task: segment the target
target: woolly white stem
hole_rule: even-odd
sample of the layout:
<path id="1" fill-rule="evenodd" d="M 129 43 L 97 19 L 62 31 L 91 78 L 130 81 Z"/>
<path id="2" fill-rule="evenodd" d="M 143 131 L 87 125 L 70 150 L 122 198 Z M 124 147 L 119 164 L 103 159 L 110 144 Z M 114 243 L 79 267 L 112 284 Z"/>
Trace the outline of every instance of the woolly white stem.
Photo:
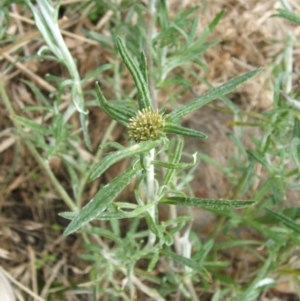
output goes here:
<path id="1" fill-rule="evenodd" d="M 146 170 L 147 174 L 146 178 L 147 186 L 147 203 L 153 202 L 155 193 L 154 190 L 154 181 L 155 177 L 154 172 L 154 165 L 150 163 L 154 160 L 155 154 L 155 149 L 152 149 L 149 153 L 146 159 Z M 153 232 L 152 233 L 149 229 L 149 235 L 148 246 L 153 246 L 155 242 L 156 238 L 156 237 Z M 156 223 L 156 208 L 157 207 L 153 206 L 148 211 L 154 223 Z"/>

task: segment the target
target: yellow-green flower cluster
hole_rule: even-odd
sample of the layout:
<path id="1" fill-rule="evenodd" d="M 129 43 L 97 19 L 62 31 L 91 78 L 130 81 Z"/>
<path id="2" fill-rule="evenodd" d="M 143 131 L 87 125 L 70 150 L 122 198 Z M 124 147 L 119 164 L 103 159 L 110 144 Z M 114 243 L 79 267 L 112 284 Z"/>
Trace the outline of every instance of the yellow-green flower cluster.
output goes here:
<path id="1" fill-rule="evenodd" d="M 136 116 L 129 119 L 129 122 L 127 126 L 130 138 L 131 137 L 137 142 L 152 140 L 158 139 L 162 130 L 164 126 L 164 121 L 162 115 L 156 109 L 155 111 L 149 107 L 145 108 L 138 112 Z"/>

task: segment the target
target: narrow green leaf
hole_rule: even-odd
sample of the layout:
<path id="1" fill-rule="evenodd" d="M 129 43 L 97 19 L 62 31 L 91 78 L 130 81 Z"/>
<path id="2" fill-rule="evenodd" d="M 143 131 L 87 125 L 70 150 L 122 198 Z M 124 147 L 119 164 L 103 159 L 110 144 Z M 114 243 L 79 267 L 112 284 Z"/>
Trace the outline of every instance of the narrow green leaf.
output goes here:
<path id="1" fill-rule="evenodd" d="M 181 157 L 184 143 L 183 139 L 179 138 L 175 150 L 175 151 L 169 154 L 170 158 L 170 163 L 176 164 L 177 163 L 178 163 Z M 164 181 L 164 185 L 168 185 L 171 181 L 175 172 L 176 171 L 172 169 L 168 169 L 165 176 Z"/>
<path id="2" fill-rule="evenodd" d="M 300 122 L 299 118 L 296 117 L 295 120 L 293 130 L 293 138 L 298 137 L 296 138 L 300 138 Z"/>
<path id="3" fill-rule="evenodd" d="M 96 219 L 101 220 L 124 219 L 129 218 L 133 218 L 138 216 L 140 217 L 141 216 L 152 207 L 155 203 L 156 202 L 151 202 L 151 203 L 141 206 L 137 206 L 137 208 L 131 211 L 123 211 L 119 210 L 115 211 L 107 211 L 102 213 L 101 216 L 96 218 Z M 77 213 L 75 212 L 62 212 L 58 214 L 58 215 L 66 219 L 72 220 L 76 217 Z"/>
<path id="4" fill-rule="evenodd" d="M 157 263 L 159 259 L 159 253 L 155 252 L 157 253 L 154 253 L 148 266 L 147 271 L 150 272 L 153 270 Z"/>
<path id="5" fill-rule="evenodd" d="M 82 129 L 84 140 L 86 145 L 89 150 L 92 150 L 92 147 L 90 138 L 88 130 L 86 121 L 87 115 L 85 113 L 81 112 L 79 112 L 80 116 L 80 122 Z"/>
<path id="6" fill-rule="evenodd" d="M 99 217 L 96 219 L 102 220 L 121 219 L 129 218 L 140 217 L 144 215 L 144 213 L 148 211 L 156 202 L 151 202 L 142 206 L 137 206 L 136 209 L 135 209 L 131 211 L 123 211 L 109 212 L 107 211 L 105 212 Z"/>
<path id="7" fill-rule="evenodd" d="M 148 248 L 138 249 L 133 252 L 130 257 L 130 262 L 135 264 L 138 261 L 143 258 L 147 258 L 152 257 L 153 252 L 157 251 L 155 247 L 151 247 L 153 248 Z M 157 300 L 155 297 L 154 300 Z"/>
<path id="8" fill-rule="evenodd" d="M 79 184 L 79 180 L 76 172 L 74 168 L 67 160 L 63 159 L 63 161 L 67 168 L 69 176 L 70 176 L 72 188 L 75 199 L 78 199 L 79 193 L 78 195 L 80 185 Z"/>
<path id="9" fill-rule="evenodd" d="M 186 197 L 164 197 L 159 200 L 160 205 L 161 204 L 168 204 L 184 206 L 196 207 L 205 209 L 228 210 L 237 209 L 251 206 L 255 204 L 255 202 L 251 201 L 233 200 L 211 199 L 205 199 Z"/>
<path id="10" fill-rule="evenodd" d="M 294 220 L 300 218 L 300 208 L 298 207 L 291 207 L 289 208 L 283 209 L 282 213 L 284 213 L 282 214 Z M 255 218 L 255 222 L 256 221 L 261 224 L 273 224 L 277 223 L 277 219 L 276 219 L 268 214 Z"/>
<path id="11" fill-rule="evenodd" d="M 162 167 L 170 169 L 181 170 L 182 170 L 190 167 L 194 165 L 192 165 L 184 163 L 173 163 L 165 162 L 157 160 L 154 160 L 150 163 L 158 167 Z"/>
<path id="12" fill-rule="evenodd" d="M 55 40 L 54 40 L 53 36 L 49 27 L 45 21 L 44 17 L 39 11 L 33 4 L 30 0 L 25 0 L 25 2 L 32 12 L 35 20 L 35 24 L 38 29 L 41 33 L 48 47 L 53 53 L 57 58 L 59 58 L 63 57 L 60 49 L 57 45 L 57 41 Z M 42 6 L 47 5 L 46 1 L 44 4 L 42 1 Z M 53 22 L 53 26 L 58 25 Z"/>
<path id="13" fill-rule="evenodd" d="M 75 217 L 66 229 L 64 233 L 65 235 L 69 235 L 77 230 L 82 226 L 92 220 L 101 216 L 103 212 L 107 207 L 122 190 L 139 174 L 141 170 L 136 168 L 138 166 L 132 166 L 120 175 L 114 179 L 108 184 L 101 188 L 88 204 L 84 206 L 81 210 Z"/>
<path id="14" fill-rule="evenodd" d="M 28 106 L 24 107 L 22 111 L 25 112 L 32 112 L 37 111 L 35 112 L 40 112 L 40 113 L 44 111 L 49 112 L 49 111 L 53 113 L 54 113 L 52 109 L 52 108 L 41 106 L 33 106 L 27 107 Z"/>
<path id="15" fill-rule="evenodd" d="M 287 227 L 291 229 L 299 234 L 300 234 L 300 224 L 296 223 L 295 221 L 288 217 L 284 215 L 273 211 L 267 208 L 266 209 L 266 210 L 268 213 L 279 221 L 281 222 Z"/>
<path id="16" fill-rule="evenodd" d="M 109 116 L 121 124 L 126 127 L 130 118 L 134 116 L 135 116 L 136 112 L 133 110 L 126 107 L 113 104 L 107 101 L 100 88 L 100 86 L 98 82 L 96 82 L 96 93 L 99 104 L 102 110 Z"/>
<path id="17" fill-rule="evenodd" d="M 32 130 L 41 134 L 46 134 L 47 132 L 47 128 L 44 126 L 26 118 L 20 116 L 14 115 L 10 115 L 11 119 L 24 126 Z"/>
<path id="18" fill-rule="evenodd" d="M 163 129 L 163 132 L 177 134 L 181 135 L 195 138 L 206 139 L 207 137 L 208 136 L 199 131 L 192 129 L 187 128 L 182 126 L 171 123 L 166 123 Z"/>
<path id="19" fill-rule="evenodd" d="M 158 13 L 158 18 L 160 22 L 160 25 L 162 29 L 161 32 L 164 32 L 168 27 L 169 29 L 169 21 L 170 23 L 169 16 L 167 0 L 161 0 L 160 3 L 160 8 L 157 13 Z"/>
<path id="20" fill-rule="evenodd" d="M 254 198 L 253 197 L 252 201 L 257 202 L 261 201 L 266 195 L 270 190 L 272 186 L 273 185 L 272 180 L 268 179 L 266 183 L 264 183 L 262 187 L 256 192 Z"/>
<path id="21" fill-rule="evenodd" d="M 212 297 L 211 301 L 220 301 L 223 299 L 220 299 L 224 296 L 222 296 L 222 292 L 220 290 L 216 290 L 218 291 L 215 291 L 213 296 Z"/>
<path id="22" fill-rule="evenodd" d="M 300 122 L 299 118 L 296 117 L 294 122 L 293 133 L 293 139 L 296 138 L 300 139 Z M 296 149 L 292 149 L 292 154 L 294 158 L 297 156 L 297 157 L 299 161 L 300 155 L 300 146 L 298 143 L 297 147 L 294 148 Z M 297 162 L 297 166 L 300 173 L 300 171 L 299 164 Z M 297 160 L 294 159 L 296 163 Z"/>
<path id="23" fill-rule="evenodd" d="M 87 37 L 98 42 L 104 49 L 108 49 L 109 51 L 113 52 L 113 44 L 112 37 L 110 36 L 106 36 L 105 34 L 101 34 L 97 32 L 89 30 L 82 28 L 81 30 L 82 34 L 83 34 Z"/>
<path id="24" fill-rule="evenodd" d="M 198 39 L 198 40 L 194 42 L 191 46 L 191 48 L 189 47 L 179 52 L 168 60 L 166 65 L 164 66 L 163 71 L 163 78 L 165 78 L 168 73 L 174 69 L 187 63 L 198 58 L 200 53 L 203 53 L 212 47 L 220 42 L 219 40 L 215 40 L 209 43 L 202 45 L 202 41 Z M 208 29 L 207 31 L 207 35 L 209 33 Z"/>
<path id="25" fill-rule="evenodd" d="M 155 160 L 154 160 L 150 163 L 156 166 L 162 167 L 170 169 L 182 170 L 185 169 L 190 168 L 195 165 L 196 161 L 196 154 L 194 154 L 193 157 L 194 159 L 192 163 L 176 163 L 166 162 Z"/>
<path id="26" fill-rule="evenodd" d="M 71 220 L 75 218 L 75 216 L 79 213 L 75 212 L 61 212 L 59 213 L 58 214 L 58 215 L 66 219 Z"/>
<path id="27" fill-rule="evenodd" d="M 105 156 L 104 157 L 101 162 L 97 163 L 92 170 L 89 176 L 88 181 L 92 181 L 96 178 L 98 177 L 110 167 L 117 162 L 129 157 L 133 157 L 134 156 L 142 153 L 147 152 L 156 147 L 162 141 L 158 140 L 154 140 L 156 141 L 147 141 L 136 144 L 124 149 L 110 153 Z"/>
<path id="28" fill-rule="evenodd" d="M 172 29 L 177 31 L 178 33 L 179 38 L 180 36 L 180 35 L 184 38 L 186 43 L 188 42 L 188 36 L 186 32 L 179 26 L 175 23 L 172 24 Z"/>
<path id="29" fill-rule="evenodd" d="M 254 150 L 247 150 L 247 153 L 256 161 L 270 170 L 271 169 L 270 165 L 265 159 L 262 154 L 261 155 L 258 151 Z"/>
<path id="30" fill-rule="evenodd" d="M 126 209 L 135 209 L 139 206 L 137 204 L 125 202 L 119 201 L 117 201 L 112 204 L 113 208 L 114 206 L 117 210 L 121 209 L 119 210 Z"/>
<path id="31" fill-rule="evenodd" d="M 186 266 L 198 272 L 204 276 L 210 283 L 211 281 L 211 276 L 207 270 L 202 266 L 197 263 L 197 262 L 193 260 L 182 256 L 173 252 L 166 250 L 162 250 L 159 252 L 169 257 L 185 266 Z"/>
<path id="32" fill-rule="evenodd" d="M 168 234 L 172 237 L 175 233 L 180 231 L 187 223 L 187 222 L 191 222 L 193 221 L 193 217 L 189 216 L 179 216 L 181 217 L 174 218 L 165 222 L 162 222 L 163 227 L 168 228 L 166 227 L 171 226 L 168 231 Z"/>
<path id="33" fill-rule="evenodd" d="M 282 245 L 285 245 L 286 241 L 286 239 L 282 236 L 275 232 L 264 226 L 260 223 L 256 221 L 251 220 L 247 220 L 246 223 L 248 225 L 254 229 L 255 229 L 260 233 L 266 237 L 266 238 L 274 240 L 274 242 L 276 242 Z"/>
<path id="34" fill-rule="evenodd" d="M 144 216 L 147 223 L 148 227 L 158 238 L 163 239 L 163 237 L 164 237 L 160 227 L 153 221 L 153 219 L 148 212 L 145 212 Z"/>
<path id="35" fill-rule="evenodd" d="M 117 150 L 123 150 L 127 148 L 125 147 L 119 143 L 117 142 L 107 142 L 105 143 L 100 145 L 99 148 L 103 150 L 107 148 L 113 148 Z"/>
<path id="36" fill-rule="evenodd" d="M 122 245 L 122 239 L 116 235 L 111 231 L 110 230 L 98 227 L 90 227 L 80 230 L 84 233 L 95 234 L 99 236 L 105 237 L 110 239 L 117 243 L 117 244 Z"/>
<path id="37" fill-rule="evenodd" d="M 220 11 L 209 25 L 208 27 L 211 33 L 213 31 L 216 26 L 217 26 L 219 22 L 222 18 L 226 11 L 225 9 L 224 9 Z"/>
<path id="38" fill-rule="evenodd" d="M 52 108 L 51 104 L 48 101 L 43 94 L 34 84 L 29 81 L 25 80 L 23 80 L 21 81 L 27 84 L 32 91 L 36 96 L 38 100 L 42 102 L 44 106 L 48 108 Z"/>
<path id="39" fill-rule="evenodd" d="M 292 139 L 291 146 L 291 150 L 292 156 L 295 162 L 298 169 L 300 175 L 300 154 L 299 150 L 300 142 L 300 138 L 296 137 Z"/>
<path id="40" fill-rule="evenodd" d="M 105 71 L 109 70 L 113 68 L 113 64 L 104 64 L 99 67 L 98 67 L 87 73 L 87 74 L 82 81 L 82 83 L 85 83 L 91 80 L 94 80 L 98 76 Z"/>
<path id="41" fill-rule="evenodd" d="M 276 204 L 281 204 L 284 199 L 286 198 L 284 190 L 284 184 L 283 186 L 284 181 L 281 175 L 279 174 L 273 174 L 270 178 L 272 182 L 271 193 L 272 193 L 272 197 L 274 200 Z"/>
<path id="42" fill-rule="evenodd" d="M 131 74 L 134 80 L 137 89 L 139 94 L 139 109 L 147 108 L 149 107 L 153 108 L 152 102 L 150 96 L 148 89 L 147 84 L 142 73 L 133 60 L 131 55 L 129 53 L 124 43 L 120 37 L 116 37 L 118 38 L 116 39 L 119 52 L 124 62 Z"/>
<path id="43" fill-rule="evenodd" d="M 203 95 L 193 100 L 182 107 L 173 111 L 169 116 L 172 120 L 177 120 L 181 118 L 191 112 L 198 109 L 213 100 L 217 98 L 227 94 L 260 72 L 261 72 L 262 68 L 257 69 L 250 72 L 235 78 L 227 82 L 220 86 L 209 91 Z"/>
<path id="44" fill-rule="evenodd" d="M 198 20 L 198 18 L 194 18 L 191 24 L 191 26 L 188 33 L 188 42 L 189 44 L 192 43 L 195 38 L 198 31 L 199 18 Z"/>
<path id="45" fill-rule="evenodd" d="M 294 13 L 287 10 L 279 9 L 277 9 L 277 12 L 280 14 L 274 15 L 272 16 L 277 16 L 283 18 L 292 22 L 298 25 L 300 25 L 300 16 Z"/>
<path id="46" fill-rule="evenodd" d="M 147 59 L 144 51 L 142 51 L 140 55 L 139 66 L 144 78 L 146 84 L 148 85 L 148 78 L 147 63 Z"/>
<path id="47" fill-rule="evenodd" d="M 213 250 L 221 250 L 229 248 L 238 247 L 245 247 L 245 248 L 252 245 L 257 245 L 257 246 L 261 245 L 261 241 L 257 240 L 241 240 L 237 238 L 237 240 L 231 240 L 223 242 L 215 243 L 213 247 Z M 198 254 L 194 255 L 197 256 L 197 255 Z M 235 237 L 234 239 L 236 239 Z"/>

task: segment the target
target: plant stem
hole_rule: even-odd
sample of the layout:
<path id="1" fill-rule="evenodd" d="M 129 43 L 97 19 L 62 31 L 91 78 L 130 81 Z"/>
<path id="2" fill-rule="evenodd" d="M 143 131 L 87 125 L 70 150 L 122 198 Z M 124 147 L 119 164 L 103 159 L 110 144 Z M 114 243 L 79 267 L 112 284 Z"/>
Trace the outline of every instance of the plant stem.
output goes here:
<path id="1" fill-rule="evenodd" d="M 130 281 L 132 281 L 135 286 L 140 290 L 153 299 L 150 300 L 161 301 L 166 301 L 166 299 L 165 299 L 159 295 L 159 294 L 155 289 L 151 288 L 144 284 L 133 274 L 133 273 L 129 275 L 130 277 Z M 120 270 L 127 278 L 128 276 L 128 271 L 123 268 L 120 268 Z"/>
<path id="2" fill-rule="evenodd" d="M 58 5 L 54 9 L 50 2 L 45 0 L 37 0 L 39 10 L 32 4 L 30 0 L 26 0 L 26 2 L 32 11 L 34 15 L 36 25 L 40 31 L 47 45 L 60 62 L 66 66 L 72 79 L 72 101 L 77 111 L 78 111 L 83 132 L 84 139 L 87 146 L 91 151 L 91 143 L 86 123 L 86 116 L 89 112 L 84 110 L 84 97 L 79 73 L 75 62 L 63 38 L 59 28 L 59 24 L 57 20 L 58 14 Z"/>
<path id="3" fill-rule="evenodd" d="M 59 53 L 55 53 L 59 59 L 63 59 L 66 66 L 69 72 L 69 73 L 73 80 L 73 84 L 76 86 L 76 90 L 79 96 L 82 97 L 83 95 L 81 88 L 81 82 L 79 74 L 76 65 L 72 56 L 64 41 L 59 28 L 58 23 L 54 18 L 53 14 L 54 8 L 43 0 L 37 0 L 41 13 L 56 43 L 57 44 L 52 46 L 57 46 L 61 54 L 59 58 Z M 82 109 L 82 107 L 77 107 L 78 112 L 87 114 Z M 82 103 L 83 99 L 81 98 L 80 100 Z M 78 103 L 74 102 L 75 106 Z"/>
<path id="4" fill-rule="evenodd" d="M 148 154 L 146 158 L 146 174 L 147 194 L 147 203 L 154 201 L 154 194 L 155 196 L 154 189 L 154 183 L 155 177 L 154 170 L 154 166 L 151 162 L 154 160 L 155 156 L 155 149 L 152 149 Z M 150 230 L 149 229 L 149 234 L 148 247 L 153 246 L 155 242 L 156 238 L 155 234 Z M 148 212 L 154 223 L 156 223 L 156 206 L 154 206 L 150 208 Z"/>
<path id="5" fill-rule="evenodd" d="M 156 0 L 149 0 L 148 4 L 149 10 L 149 19 L 147 29 L 147 37 L 145 48 L 145 52 L 147 59 L 148 70 L 150 75 L 148 79 L 148 87 L 152 103 L 154 108 L 156 109 L 158 108 L 157 101 L 157 97 L 154 80 L 151 74 L 153 69 L 152 50 L 152 40 L 154 33 L 155 28 L 154 24 L 155 22 L 156 4 Z M 155 159 L 155 149 L 152 149 L 149 154 L 147 165 L 147 201 L 148 203 L 153 201 L 155 196 L 154 187 L 155 174 L 154 173 L 154 165 L 150 163 Z M 149 234 L 148 243 L 147 247 L 150 247 L 154 245 L 156 238 L 155 234 L 149 229 Z M 156 223 L 156 206 L 154 206 L 149 209 L 149 213 L 154 223 Z"/>
<path id="6" fill-rule="evenodd" d="M 188 276 L 184 276 L 183 282 L 185 283 L 186 287 L 190 293 L 191 295 L 192 300 L 195 301 L 200 301 L 194 288 L 194 286 L 192 282 L 190 277 Z"/>
<path id="7" fill-rule="evenodd" d="M 156 110 L 158 108 L 157 101 L 157 94 L 156 92 L 154 80 L 151 74 L 153 70 L 152 49 L 152 41 L 154 33 L 155 27 L 154 25 L 155 21 L 156 4 L 156 0 L 149 0 L 149 19 L 147 29 L 147 37 L 148 37 L 146 41 L 145 51 L 147 59 L 148 71 L 150 75 L 148 79 L 148 86 L 153 106 Z"/>
<path id="8" fill-rule="evenodd" d="M 67 206 L 73 211 L 78 211 L 77 207 L 73 201 L 63 187 L 59 182 L 52 171 L 48 163 L 48 161 L 43 159 L 40 155 L 35 147 L 28 139 L 24 139 L 26 145 L 30 151 L 32 155 L 33 155 L 40 166 L 42 170 L 44 170 L 47 174 L 56 190 L 59 194 Z"/>

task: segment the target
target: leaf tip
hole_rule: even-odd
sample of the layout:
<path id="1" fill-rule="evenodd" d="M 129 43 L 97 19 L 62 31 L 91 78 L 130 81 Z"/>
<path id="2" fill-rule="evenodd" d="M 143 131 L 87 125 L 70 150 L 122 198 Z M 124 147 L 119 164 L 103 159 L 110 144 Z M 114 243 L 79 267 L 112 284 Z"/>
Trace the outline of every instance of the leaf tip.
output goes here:
<path id="1" fill-rule="evenodd" d="M 72 227 L 72 221 L 67 227 L 63 233 L 64 236 L 67 236 L 71 234 L 77 230 L 78 229 L 74 229 L 73 225 Z"/>

